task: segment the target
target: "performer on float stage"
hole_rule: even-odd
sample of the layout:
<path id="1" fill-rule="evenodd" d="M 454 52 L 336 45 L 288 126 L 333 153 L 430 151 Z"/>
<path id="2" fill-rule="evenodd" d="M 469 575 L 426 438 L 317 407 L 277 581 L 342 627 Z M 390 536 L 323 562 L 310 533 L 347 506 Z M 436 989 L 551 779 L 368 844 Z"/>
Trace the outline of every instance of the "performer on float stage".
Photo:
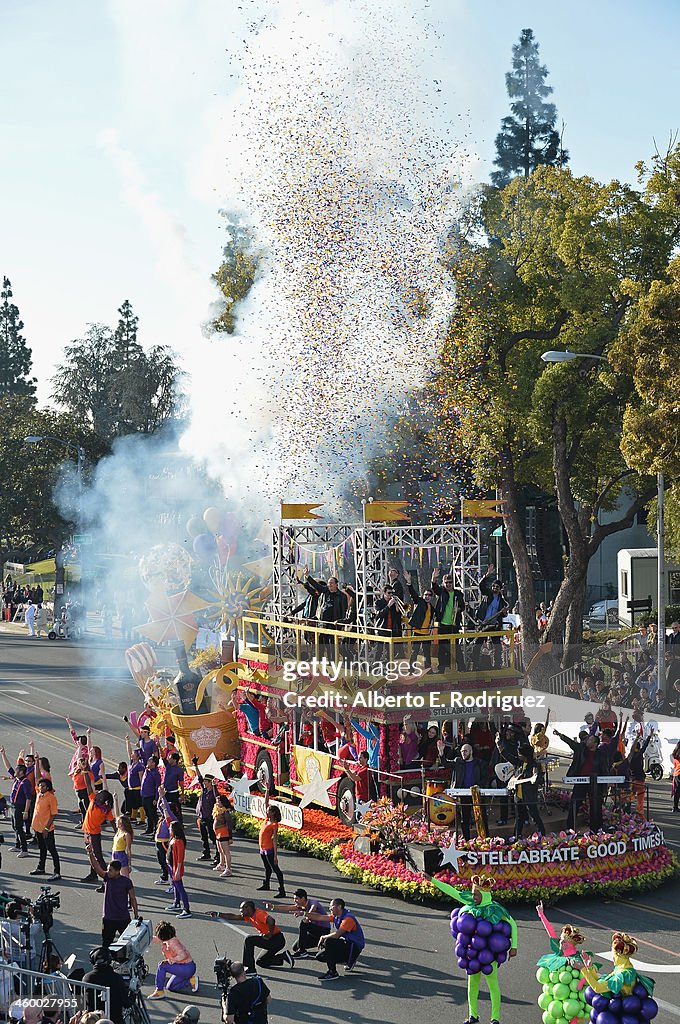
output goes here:
<path id="1" fill-rule="evenodd" d="M 445 893 L 464 905 L 451 913 L 451 933 L 456 941 L 456 953 L 458 966 L 465 970 L 468 976 L 468 998 L 469 1016 L 465 1024 L 478 1024 L 478 999 L 481 974 L 486 976 L 491 1002 L 491 1024 L 500 1024 L 501 995 L 498 977 L 498 966 L 517 954 L 517 924 L 502 905 L 492 900 L 491 893 L 494 881 L 490 876 L 480 875 L 472 876 L 471 892 L 460 890 L 426 874 L 429 881 Z"/>

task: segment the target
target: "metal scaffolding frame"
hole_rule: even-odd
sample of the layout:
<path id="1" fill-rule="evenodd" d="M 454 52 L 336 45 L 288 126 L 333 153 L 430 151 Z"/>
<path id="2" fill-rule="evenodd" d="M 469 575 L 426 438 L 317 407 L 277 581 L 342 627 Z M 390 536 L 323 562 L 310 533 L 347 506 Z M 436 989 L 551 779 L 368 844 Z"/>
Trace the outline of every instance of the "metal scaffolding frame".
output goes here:
<path id="1" fill-rule="evenodd" d="M 419 525 L 366 522 L 354 524 L 329 524 L 325 523 L 283 524 L 274 528 L 272 544 L 273 560 L 273 583 L 272 606 L 276 618 L 281 622 L 296 604 L 300 547 L 334 548 L 350 540 L 353 544 L 355 585 L 357 608 L 357 626 L 365 631 L 370 624 L 369 619 L 375 594 L 380 593 L 387 579 L 387 572 L 396 557 L 403 561 L 405 552 L 413 553 L 427 549 L 443 551 L 458 589 L 463 591 L 468 602 L 476 603 L 479 595 L 478 582 L 481 576 L 481 556 L 479 527 L 473 523 Z M 277 646 L 284 642 L 277 628 L 274 639 Z"/>

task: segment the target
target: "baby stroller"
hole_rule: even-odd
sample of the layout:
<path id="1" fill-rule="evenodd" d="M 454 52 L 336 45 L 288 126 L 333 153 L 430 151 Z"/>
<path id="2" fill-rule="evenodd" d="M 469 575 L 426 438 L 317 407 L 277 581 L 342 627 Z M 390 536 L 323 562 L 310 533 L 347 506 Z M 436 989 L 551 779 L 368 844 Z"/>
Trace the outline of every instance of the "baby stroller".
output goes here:
<path id="1" fill-rule="evenodd" d="M 645 752 L 644 763 L 644 769 L 646 774 L 650 775 L 654 781 L 658 781 L 662 779 L 664 775 L 663 759 L 661 743 L 660 737 L 657 733 L 653 733 Z"/>

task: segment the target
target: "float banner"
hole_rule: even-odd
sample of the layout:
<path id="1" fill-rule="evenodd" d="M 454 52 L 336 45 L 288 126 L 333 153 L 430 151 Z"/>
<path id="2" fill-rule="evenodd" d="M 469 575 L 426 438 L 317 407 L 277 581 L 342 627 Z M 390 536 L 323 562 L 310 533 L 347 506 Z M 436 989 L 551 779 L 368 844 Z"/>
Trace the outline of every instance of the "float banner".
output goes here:
<path id="1" fill-rule="evenodd" d="M 329 754 L 301 746 L 296 745 L 293 750 L 298 782 L 304 784 L 312 783 L 319 774 L 323 780 L 330 780 L 333 768 L 333 759 Z"/>
<path id="2" fill-rule="evenodd" d="M 628 853 L 656 848 L 665 845 L 664 835 L 658 828 L 646 835 L 627 839 L 610 839 L 594 840 L 586 846 L 568 846 L 545 849 L 516 850 L 458 851 L 466 858 L 466 864 L 470 867 L 553 863 L 578 861 L 582 859 L 597 860 L 606 857 L 623 856 Z"/>
<path id="3" fill-rule="evenodd" d="M 236 811 L 261 819 L 266 818 L 265 800 L 262 796 L 239 794 L 234 794 L 234 807 Z M 296 805 L 286 804 L 270 800 L 269 806 L 278 808 L 281 814 L 281 824 L 287 828 L 299 830 L 303 829 L 303 811 Z"/>

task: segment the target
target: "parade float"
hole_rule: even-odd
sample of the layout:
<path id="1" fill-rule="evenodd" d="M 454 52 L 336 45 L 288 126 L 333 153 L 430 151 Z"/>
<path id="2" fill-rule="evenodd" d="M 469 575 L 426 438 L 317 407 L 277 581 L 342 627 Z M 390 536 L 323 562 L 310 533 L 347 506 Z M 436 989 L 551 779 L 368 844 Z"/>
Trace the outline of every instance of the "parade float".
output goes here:
<path id="1" fill-rule="evenodd" d="M 481 575 L 478 528 L 471 524 L 408 526 L 364 520 L 363 524 L 281 523 L 273 532 L 271 563 L 258 565 L 260 582 L 247 570 L 231 577 L 223 534 L 197 534 L 193 550 L 207 562 L 210 585 L 199 595 L 189 590 L 188 565 L 176 552 L 157 552 L 145 564 L 145 582 L 151 581 L 150 621 L 138 630 L 156 645 L 180 644 L 180 670 L 171 685 L 159 683 L 151 647 L 128 651 L 128 663 L 145 696 L 145 710 L 158 734 L 171 729 L 188 766 L 194 756 L 229 780 L 239 829 L 256 836 L 267 790 L 281 810 L 280 846 L 331 861 L 342 874 L 373 888 L 414 900 L 444 898 L 425 873 L 451 886 L 466 887 L 480 870 L 493 873 L 497 897 L 507 902 L 545 900 L 597 891 L 611 896 L 654 888 L 673 875 L 678 865 L 656 824 L 633 816 L 606 812 L 601 831 L 562 831 L 515 840 L 487 835 L 481 806 L 504 795 L 504 789 L 470 791 L 477 836 L 466 841 L 455 831 L 456 797 L 447 795 L 451 769 L 398 763 L 405 713 L 421 725 L 442 724 L 456 737 L 481 715 L 489 723 L 525 716 L 520 704 L 521 680 L 512 629 L 483 634 L 472 629 L 453 641 L 467 646 L 496 635 L 505 647 L 499 667 L 476 670 L 468 662 L 436 673 L 374 675 L 375 666 L 411 664 L 413 639 L 405 627 L 402 637 L 380 635 L 370 624 L 374 600 L 396 560 L 414 565 L 423 579 L 443 560 L 471 606 L 479 600 L 477 583 Z M 356 624 L 337 628 L 291 615 L 300 602 L 302 571 L 316 565 L 353 579 Z M 373 748 L 380 799 L 366 802 L 356 800 L 354 777 L 332 752 L 350 733 L 357 753 Z M 225 662 L 200 674 L 186 672 L 186 652 L 198 633 L 197 612 L 227 639 Z M 219 530 L 218 511 L 207 509 L 202 521 Z M 339 673 L 323 665 L 324 652 L 329 665 L 343 666 Z M 552 796 L 569 799 L 556 785 Z"/>

